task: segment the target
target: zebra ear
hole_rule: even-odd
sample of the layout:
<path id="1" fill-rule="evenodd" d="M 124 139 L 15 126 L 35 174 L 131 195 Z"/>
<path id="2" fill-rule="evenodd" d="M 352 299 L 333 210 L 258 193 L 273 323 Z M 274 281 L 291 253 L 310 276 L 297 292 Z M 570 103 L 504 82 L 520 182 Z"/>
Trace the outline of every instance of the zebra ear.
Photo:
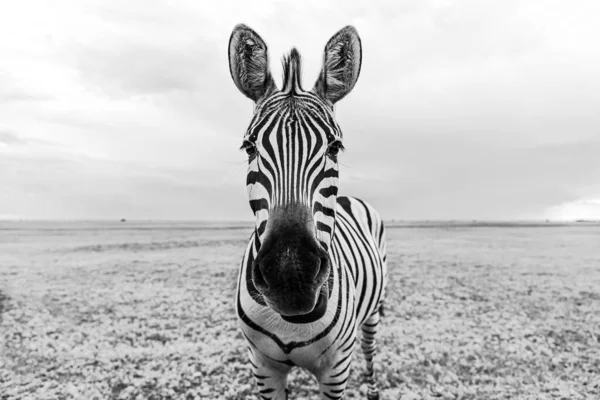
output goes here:
<path id="1" fill-rule="evenodd" d="M 276 89 L 275 84 L 270 73 L 268 61 L 267 46 L 260 36 L 250 28 L 243 24 L 238 24 L 234 28 L 229 41 L 229 65 L 232 78 L 239 90 L 245 95 L 257 103 L 264 97 Z"/>
<path id="2" fill-rule="evenodd" d="M 335 34 L 328 42 L 325 47 L 323 67 L 313 90 L 319 96 L 333 104 L 340 100 L 350 92 L 356 83 L 360 73 L 362 56 L 362 52 L 361 41 L 355 28 L 351 26 L 346 26 Z"/>

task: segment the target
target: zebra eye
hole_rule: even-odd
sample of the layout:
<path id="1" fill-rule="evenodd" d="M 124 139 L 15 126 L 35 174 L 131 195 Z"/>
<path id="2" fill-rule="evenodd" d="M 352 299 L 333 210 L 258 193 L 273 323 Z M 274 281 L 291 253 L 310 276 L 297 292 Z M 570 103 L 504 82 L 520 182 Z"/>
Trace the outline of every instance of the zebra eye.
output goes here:
<path id="1" fill-rule="evenodd" d="M 335 159 L 337 156 L 340 150 L 344 150 L 344 148 L 341 142 L 339 141 L 334 141 L 329 145 L 327 154 L 331 157 Z"/>
<path id="2" fill-rule="evenodd" d="M 256 155 L 257 150 L 255 144 L 247 140 L 246 140 L 241 147 L 241 149 L 244 149 L 250 158 Z"/>

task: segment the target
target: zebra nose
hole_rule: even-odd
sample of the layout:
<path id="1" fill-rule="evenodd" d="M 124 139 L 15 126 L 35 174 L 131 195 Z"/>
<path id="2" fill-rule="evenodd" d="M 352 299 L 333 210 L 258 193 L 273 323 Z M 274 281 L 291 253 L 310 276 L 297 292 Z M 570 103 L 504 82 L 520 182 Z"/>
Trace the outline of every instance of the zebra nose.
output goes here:
<path id="1" fill-rule="evenodd" d="M 315 254 L 307 251 L 301 256 L 293 252 L 284 252 L 270 251 L 265 254 L 259 255 L 252 265 L 251 276 L 254 285 L 262 294 L 266 294 L 279 292 L 283 293 L 312 291 L 324 283 L 328 277 L 330 270 L 328 258 L 326 254 Z"/>
<path id="2" fill-rule="evenodd" d="M 310 259 L 298 260 L 292 257 L 288 258 L 279 256 L 276 254 L 268 254 L 268 255 L 254 263 L 252 270 L 252 277 L 255 287 L 260 290 L 268 290 L 266 289 L 280 290 L 293 289 L 304 286 L 309 286 L 320 283 L 318 279 L 323 272 L 321 267 L 322 261 L 319 257 L 307 257 Z"/>

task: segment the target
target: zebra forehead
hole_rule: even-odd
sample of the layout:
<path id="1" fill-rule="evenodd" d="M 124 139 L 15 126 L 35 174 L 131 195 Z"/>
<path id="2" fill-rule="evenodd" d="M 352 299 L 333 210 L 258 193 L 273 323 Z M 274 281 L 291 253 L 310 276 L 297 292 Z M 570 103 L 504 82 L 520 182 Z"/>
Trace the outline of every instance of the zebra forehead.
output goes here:
<path id="1" fill-rule="evenodd" d="M 262 104 L 255 114 L 246 133 L 246 138 L 254 140 L 261 134 L 269 135 L 272 131 L 282 130 L 288 134 L 304 134 L 311 133 L 316 134 L 320 132 L 329 140 L 342 138 L 342 132 L 332 113 L 316 94 L 309 92 L 298 94 L 292 96 L 279 93 L 274 94 Z"/>
<path id="2" fill-rule="evenodd" d="M 319 117 L 326 119 L 333 118 L 333 112 L 322 100 L 319 96 L 311 92 L 306 92 L 290 94 L 285 94 L 281 92 L 276 92 L 261 105 L 256 112 L 257 116 L 276 114 L 300 114 L 308 116 Z"/>
<path id="3" fill-rule="evenodd" d="M 300 108 L 286 109 L 282 109 L 266 114 L 256 115 L 246 133 L 246 138 L 253 141 L 261 137 L 269 136 L 273 133 L 287 137 L 302 137 L 307 135 L 321 137 L 328 141 L 342 138 L 342 132 L 335 120 L 330 116 L 317 113 L 313 110 L 302 107 Z"/>

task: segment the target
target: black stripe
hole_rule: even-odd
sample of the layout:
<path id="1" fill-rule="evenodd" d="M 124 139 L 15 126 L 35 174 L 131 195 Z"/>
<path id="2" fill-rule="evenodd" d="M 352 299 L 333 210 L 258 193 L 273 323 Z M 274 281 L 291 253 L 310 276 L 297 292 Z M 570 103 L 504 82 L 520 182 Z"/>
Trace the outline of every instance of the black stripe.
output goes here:
<path id="1" fill-rule="evenodd" d="M 328 207 L 324 206 L 319 202 L 315 202 L 313 207 L 313 211 L 314 213 L 321 212 L 328 217 L 335 217 L 335 210 Z"/>
<path id="2" fill-rule="evenodd" d="M 372 231 L 372 223 L 371 216 L 369 210 L 366 205 L 362 200 L 355 198 L 365 209 L 365 210 L 367 217 L 369 230 Z"/>
<path id="3" fill-rule="evenodd" d="M 338 171 L 335 169 L 331 168 L 327 170 L 326 169 L 324 176 L 324 178 L 329 178 L 333 177 L 334 178 L 338 178 Z"/>
<path id="4" fill-rule="evenodd" d="M 267 200 L 263 198 L 254 200 L 249 201 L 251 209 L 255 214 L 259 211 L 265 209 L 269 210 L 269 204 Z"/>
<path id="5" fill-rule="evenodd" d="M 327 198 L 331 196 L 337 196 L 338 191 L 338 187 L 334 186 L 330 186 L 320 190 L 319 192 L 323 197 Z"/>
<path id="6" fill-rule="evenodd" d="M 317 230 L 323 231 L 329 233 L 327 234 L 331 234 L 332 230 L 331 227 L 319 221 L 318 221 L 316 225 Z"/>

